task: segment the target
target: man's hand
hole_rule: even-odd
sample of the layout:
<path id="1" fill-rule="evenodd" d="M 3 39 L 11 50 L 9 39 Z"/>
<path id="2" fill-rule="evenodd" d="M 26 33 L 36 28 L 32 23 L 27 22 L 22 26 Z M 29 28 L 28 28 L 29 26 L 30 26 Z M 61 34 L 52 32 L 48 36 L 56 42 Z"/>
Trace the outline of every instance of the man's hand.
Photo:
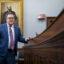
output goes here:
<path id="1" fill-rule="evenodd" d="M 28 41 L 32 39 L 31 37 L 27 37 L 26 40 Z"/>

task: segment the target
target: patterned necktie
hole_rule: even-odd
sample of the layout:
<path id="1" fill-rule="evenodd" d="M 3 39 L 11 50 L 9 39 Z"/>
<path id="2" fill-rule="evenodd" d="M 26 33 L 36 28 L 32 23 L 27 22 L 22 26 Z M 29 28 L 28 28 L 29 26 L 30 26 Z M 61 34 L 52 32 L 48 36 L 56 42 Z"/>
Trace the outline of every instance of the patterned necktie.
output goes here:
<path id="1" fill-rule="evenodd" d="M 10 35 L 10 46 L 11 50 L 14 50 L 14 44 L 13 35 L 11 27 L 9 27 Z"/>

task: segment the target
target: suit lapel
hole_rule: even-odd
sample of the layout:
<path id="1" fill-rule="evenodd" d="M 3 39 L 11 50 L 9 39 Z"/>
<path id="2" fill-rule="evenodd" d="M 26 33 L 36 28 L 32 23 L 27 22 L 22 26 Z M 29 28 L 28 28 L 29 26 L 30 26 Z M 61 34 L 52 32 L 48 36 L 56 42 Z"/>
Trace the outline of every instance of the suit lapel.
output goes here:
<path id="1" fill-rule="evenodd" d="M 6 23 L 4 28 L 7 39 L 9 40 L 8 33 L 8 28 Z M 14 36 L 16 42 L 16 32 L 17 30 L 15 24 L 14 27 Z"/>
<path id="2" fill-rule="evenodd" d="M 6 23 L 4 27 L 5 28 L 4 31 L 5 29 L 5 34 L 8 40 L 8 28 Z"/>
<path id="3" fill-rule="evenodd" d="M 16 40 L 16 26 L 14 24 L 14 32 L 15 42 Z"/>

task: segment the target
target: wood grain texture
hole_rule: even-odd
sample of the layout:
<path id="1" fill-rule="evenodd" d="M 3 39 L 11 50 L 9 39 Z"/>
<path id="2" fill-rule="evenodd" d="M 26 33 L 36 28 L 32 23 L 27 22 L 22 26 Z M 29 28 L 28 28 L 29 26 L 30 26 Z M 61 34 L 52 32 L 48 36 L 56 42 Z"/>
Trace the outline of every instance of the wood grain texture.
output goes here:
<path id="1" fill-rule="evenodd" d="M 25 64 L 64 64 L 64 8 L 61 13 L 59 15 L 49 27 L 42 33 L 36 37 L 34 38 L 30 41 L 28 43 L 24 48 L 24 53 L 25 57 L 24 55 L 25 62 L 24 60 Z"/>

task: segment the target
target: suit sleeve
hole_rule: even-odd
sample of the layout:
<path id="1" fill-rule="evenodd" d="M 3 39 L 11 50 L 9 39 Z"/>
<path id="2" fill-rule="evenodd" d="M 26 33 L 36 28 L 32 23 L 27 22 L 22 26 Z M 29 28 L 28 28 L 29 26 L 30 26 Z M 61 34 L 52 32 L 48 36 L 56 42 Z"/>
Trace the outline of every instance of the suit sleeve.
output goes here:
<path id="1" fill-rule="evenodd" d="M 21 32 L 19 27 L 18 31 L 19 31 L 18 41 L 20 42 L 27 43 L 26 39 L 22 37 Z"/>

